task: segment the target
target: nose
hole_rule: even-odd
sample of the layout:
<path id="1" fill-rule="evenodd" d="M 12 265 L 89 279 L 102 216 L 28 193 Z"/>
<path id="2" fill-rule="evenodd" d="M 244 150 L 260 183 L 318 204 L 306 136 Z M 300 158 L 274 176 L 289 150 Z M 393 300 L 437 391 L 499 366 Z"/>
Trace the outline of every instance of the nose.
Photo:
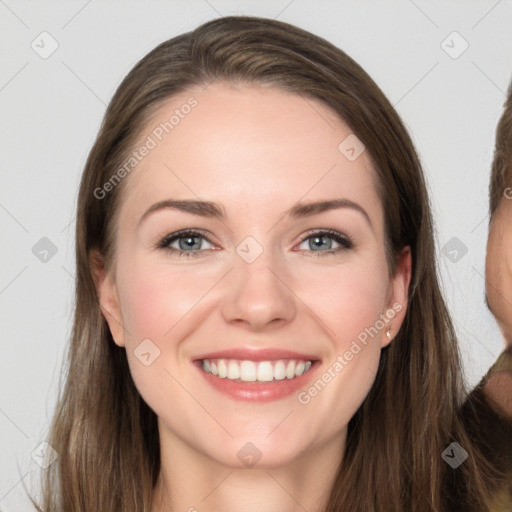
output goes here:
<path id="1" fill-rule="evenodd" d="M 244 325 L 254 331 L 264 330 L 270 324 L 274 325 L 283 324 L 292 321 L 296 314 L 296 298 L 292 290 L 286 282 L 286 272 L 264 251 L 256 261 L 248 263 L 241 258 L 237 259 L 234 269 L 230 272 L 225 284 L 228 290 L 222 305 L 222 315 L 226 322 Z"/>

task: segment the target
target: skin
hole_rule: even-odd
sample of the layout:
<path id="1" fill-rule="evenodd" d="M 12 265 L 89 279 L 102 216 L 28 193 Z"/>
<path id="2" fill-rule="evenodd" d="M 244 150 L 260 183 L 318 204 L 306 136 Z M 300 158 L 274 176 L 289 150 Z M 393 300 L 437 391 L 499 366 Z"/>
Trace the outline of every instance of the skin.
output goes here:
<path id="1" fill-rule="evenodd" d="M 487 247 L 486 262 L 486 295 L 489 306 L 497 321 L 506 343 L 507 347 L 512 348 L 512 222 L 512 200 L 504 195 L 493 217 L 490 227 Z M 497 372 L 488 382 L 485 389 L 487 393 L 498 405 L 502 411 L 512 418 L 512 377 L 507 372 Z"/>
<path id="2" fill-rule="evenodd" d="M 133 379 L 142 397 L 158 415 L 162 469 L 155 491 L 152 511 L 174 510 L 225 511 L 321 511 L 344 451 L 347 425 L 373 384 L 382 348 L 390 342 L 383 328 L 307 406 L 298 402 L 296 393 L 282 399 L 265 403 L 237 402 L 208 386 L 191 361 L 201 353 L 235 347 L 282 348 L 313 354 L 322 361 L 315 381 L 358 336 L 396 303 L 404 306 L 387 325 L 393 338 L 404 320 L 411 269 L 410 248 L 403 249 L 395 276 L 389 276 L 384 245 L 384 220 L 382 206 L 374 184 L 376 177 L 366 151 L 351 163 L 337 148 L 352 131 L 329 109 L 317 101 L 262 86 L 215 83 L 203 90 L 196 87 L 167 101 L 141 135 L 141 141 L 193 95 L 199 105 L 142 160 L 126 181 L 118 224 L 116 262 L 112 273 L 93 265 L 102 306 L 116 344 L 125 348 Z M 227 218 L 223 221 L 168 209 L 152 213 L 137 227 L 138 220 L 151 205 L 167 198 L 209 200 L 222 204 Z M 204 231 L 213 242 L 198 238 L 200 256 L 182 257 L 153 245 L 172 232 L 192 228 Z M 297 220 L 283 215 L 294 203 L 343 198 L 356 202 L 367 212 L 371 224 L 354 208 L 340 208 Z M 328 228 L 337 230 L 354 240 L 354 248 L 318 257 L 314 255 L 341 246 L 329 236 L 317 247 L 310 233 Z M 263 247 L 263 253 L 250 265 L 236 253 L 237 246 L 250 235 Z M 134 350 L 147 337 L 162 351 L 150 366 L 144 366 L 134 355 Z M 261 451 L 261 459 L 251 468 L 243 466 L 236 453 L 249 441 Z M 179 249 L 179 239 L 170 244 Z"/>

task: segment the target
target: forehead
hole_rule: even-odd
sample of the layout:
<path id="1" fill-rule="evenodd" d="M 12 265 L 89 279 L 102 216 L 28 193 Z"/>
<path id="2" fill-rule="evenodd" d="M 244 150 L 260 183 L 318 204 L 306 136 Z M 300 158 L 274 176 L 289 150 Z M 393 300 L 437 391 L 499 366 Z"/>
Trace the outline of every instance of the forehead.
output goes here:
<path id="1" fill-rule="evenodd" d="M 344 196 L 366 202 L 369 209 L 379 208 L 375 185 L 375 174 L 366 150 L 355 159 L 347 158 L 346 147 L 358 145 L 351 130 L 332 110 L 317 100 L 259 85 L 233 85 L 222 83 L 213 83 L 205 89 L 196 87 L 173 97 L 160 107 L 140 135 L 139 144 L 151 146 L 128 178 L 121 207 L 127 215 L 140 213 L 141 205 L 169 198 L 197 198 L 213 200 L 236 207 L 238 211 L 256 207 L 267 212 L 273 211 L 277 205 L 282 210 L 298 201 Z"/>

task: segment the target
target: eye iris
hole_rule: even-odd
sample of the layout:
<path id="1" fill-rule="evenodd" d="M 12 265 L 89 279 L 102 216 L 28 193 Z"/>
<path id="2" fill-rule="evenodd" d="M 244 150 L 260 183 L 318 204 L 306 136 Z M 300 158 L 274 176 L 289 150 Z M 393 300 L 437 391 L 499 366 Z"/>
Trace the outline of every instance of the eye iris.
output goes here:
<path id="1" fill-rule="evenodd" d="M 315 236 L 310 238 L 310 243 L 310 247 L 313 247 L 313 246 L 311 241 L 314 240 L 315 245 L 319 240 L 326 239 L 326 238 L 329 239 L 330 237 L 326 235 L 321 235 L 319 236 Z M 314 247 L 319 247 L 321 248 L 322 244 L 321 243 L 318 245 Z M 329 247 L 328 248 L 330 249 L 332 244 L 332 240 L 331 243 Z"/>
<path id="2" fill-rule="evenodd" d="M 179 245 L 181 250 L 185 250 L 185 251 L 193 249 L 199 249 L 201 245 L 201 242 L 198 236 L 189 236 L 187 237 L 181 237 L 179 240 Z M 183 246 L 182 243 L 183 239 L 187 245 L 183 244 Z M 196 242 L 196 243 L 192 242 L 195 238 Z M 191 242 L 190 244 L 189 246 L 189 242 Z"/>

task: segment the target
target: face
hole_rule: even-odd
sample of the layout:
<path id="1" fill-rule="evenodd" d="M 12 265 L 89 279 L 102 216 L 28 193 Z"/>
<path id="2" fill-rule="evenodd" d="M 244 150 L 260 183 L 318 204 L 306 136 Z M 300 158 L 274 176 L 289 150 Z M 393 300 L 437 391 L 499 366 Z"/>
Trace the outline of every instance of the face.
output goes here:
<path id="1" fill-rule="evenodd" d="M 254 455 L 258 465 L 272 467 L 297 461 L 323 446 L 339 446 L 350 420 L 370 390 L 377 371 L 381 348 L 390 342 L 385 332 L 390 327 L 392 339 L 404 318 L 410 274 L 410 254 L 405 251 L 392 278 L 386 263 L 383 208 L 375 187 L 376 176 L 365 150 L 354 160 L 353 139 L 345 140 L 352 132 L 332 111 L 319 102 L 270 88 L 215 83 L 203 90 L 198 87 L 167 101 L 140 136 L 141 145 L 151 137 L 155 144 L 123 183 L 124 189 L 119 214 L 115 266 L 110 274 L 97 269 L 101 303 L 116 344 L 125 347 L 132 376 L 142 397 L 158 416 L 160 433 L 176 450 L 184 447 L 229 467 L 242 467 L 245 455 Z M 206 215 L 212 208 L 153 207 L 169 200 L 212 202 L 223 216 Z M 297 209 L 297 205 L 340 200 L 336 208 Z M 204 358 L 219 371 L 228 371 L 232 379 L 208 374 L 202 368 Z M 183 115 L 168 133 L 159 133 L 177 109 Z M 197 104 L 192 108 L 183 108 L 192 96 Z"/>
<path id="2" fill-rule="evenodd" d="M 512 221 L 512 198 L 504 196 L 494 215 L 490 228 L 486 256 L 486 294 L 489 305 L 508 343 L 512 346 Z"/>

